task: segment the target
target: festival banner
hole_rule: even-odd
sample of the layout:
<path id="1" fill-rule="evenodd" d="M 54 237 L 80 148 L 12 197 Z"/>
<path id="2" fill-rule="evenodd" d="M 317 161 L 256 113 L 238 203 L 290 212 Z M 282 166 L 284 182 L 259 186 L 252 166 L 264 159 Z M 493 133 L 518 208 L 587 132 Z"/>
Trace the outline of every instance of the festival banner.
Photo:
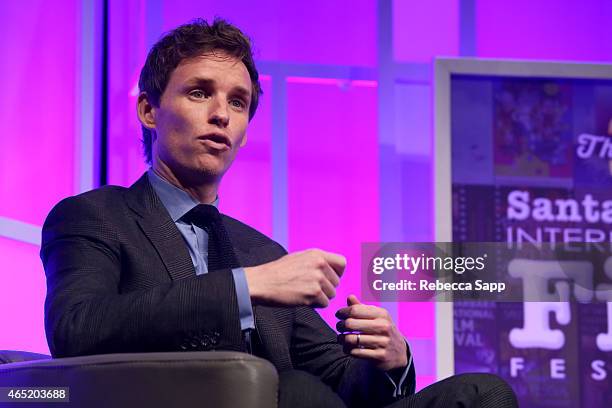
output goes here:
<path id="1" fill-rule="evenodd" d="M 604 273 L 612 286 L 612 257 L 592 263 L 593 254 L 609 252 L 612 245 L 612 80 L 598 79 L 468 75 L 451 75 L 450 91 L 452 198 L 452 238 L 454 242 L 503 242 L 514 245 L 576 244 L 582 252 L 575 256 Z M 551 293 L 566 292 L 572 302 L 454 302 L 454 323 L 455 373 L 478 371 L 496 373 L 509 382 L 518 395 L 521 407 L 612 407 L 612 298 L 591 302 L 580 301 L 580 288 L 574 281 L 552 277 L 549 286 Z"/>

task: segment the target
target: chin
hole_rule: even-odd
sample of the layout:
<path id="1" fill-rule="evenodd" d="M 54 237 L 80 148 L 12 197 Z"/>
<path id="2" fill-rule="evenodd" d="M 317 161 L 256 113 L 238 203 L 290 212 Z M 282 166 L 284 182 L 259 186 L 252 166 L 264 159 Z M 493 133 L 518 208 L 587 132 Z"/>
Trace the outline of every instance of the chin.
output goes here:
<path id="1" fill-rule="evenodd" d="M 201 164 L 203 163 L 198 163 L 198 165 L 194 166 L 191 170 L 194 175 L 200 180 L 206 180 L 211 182 L 220 180 L 225 172 L 225 166 L 216 163 L 216 165 L 211 165 L 211 163 Z"/>

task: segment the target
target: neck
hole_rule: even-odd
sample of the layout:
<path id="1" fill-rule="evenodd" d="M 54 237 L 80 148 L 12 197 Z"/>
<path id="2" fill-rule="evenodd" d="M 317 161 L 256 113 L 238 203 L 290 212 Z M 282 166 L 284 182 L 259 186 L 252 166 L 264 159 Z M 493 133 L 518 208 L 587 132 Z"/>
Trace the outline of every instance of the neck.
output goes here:
<path id="1" fill-rule="evenodd" d="M 152 166 L 154 172 L 174 186 L 186 192 L 201 204 L 209 204 L 213 203 L 217 196 L 218 188 L 218 182 L 199 182 L 188 177 L 181 177 L 166 164 L 158 160 L 155 160 Z"/>

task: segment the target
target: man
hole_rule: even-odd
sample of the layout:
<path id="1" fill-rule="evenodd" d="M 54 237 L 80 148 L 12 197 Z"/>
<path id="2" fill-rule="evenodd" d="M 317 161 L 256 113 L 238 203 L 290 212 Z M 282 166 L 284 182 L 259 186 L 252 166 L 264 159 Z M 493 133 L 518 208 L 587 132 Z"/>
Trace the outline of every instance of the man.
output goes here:
<path id="1" fill-rule="evenodd" d="M 63 201 L 52 210 L 43 229 L 42 257 L 48 281 L 45 321 L 49 346 L 54 357 L 119 352 L 202 350 L 233 350 L 251 352 L 272 362 L 280 373 L 280 406 L 386 406 L 415 392 L 415 371 L 407 344 L 384 309 L 361 304 L 355 296 L 349 296 L 346 307 L 339 310 L 338 337 L 312 308 L 327 306 L 344 271 L 346 260 L 340 255 L 316 249 L 288 254 L 281 246 L 258 232 L 216 210 L 218 185 L 239 151 L 247 142 L 247 126 L 256 110 L 261 91 L 249 41 L 237 28 L 219 19 L 211 25 L 200 19 L 169 32 L 151 49 L 139 80 L 138 117 L 143 127 L 143 142 L 150 169 L 130 189 L 108 186 Z M 430 397 L 421 397 L 420 402 L 438 399 L 439 388 Z M 506 386 L 491 379 L 487 389 Z M 470 397 L 479 398 L 482 390 L 471 391 Z M 396 403 L 414 403 L 415 396 Z"/>

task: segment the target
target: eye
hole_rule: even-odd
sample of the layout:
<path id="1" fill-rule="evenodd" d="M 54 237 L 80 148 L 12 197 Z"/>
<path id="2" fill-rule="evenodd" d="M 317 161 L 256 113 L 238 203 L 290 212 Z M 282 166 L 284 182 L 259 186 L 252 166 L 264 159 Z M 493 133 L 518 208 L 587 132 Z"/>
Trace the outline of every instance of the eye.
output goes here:
<path id="1" fill-rule="evenodd" d="M 207 93 L 200 89 L 196 89 L 189 92 L 189 96 L 199 99 L 205 98 L 209 96 L 208 93 Z"/>
<path id="2" fill-rule="evenodd" d="M 240 99 L 232 99 L 230 102 L 231 105 L 236 108 L 242 109 L 246 108 L 246 103 Z"/>

